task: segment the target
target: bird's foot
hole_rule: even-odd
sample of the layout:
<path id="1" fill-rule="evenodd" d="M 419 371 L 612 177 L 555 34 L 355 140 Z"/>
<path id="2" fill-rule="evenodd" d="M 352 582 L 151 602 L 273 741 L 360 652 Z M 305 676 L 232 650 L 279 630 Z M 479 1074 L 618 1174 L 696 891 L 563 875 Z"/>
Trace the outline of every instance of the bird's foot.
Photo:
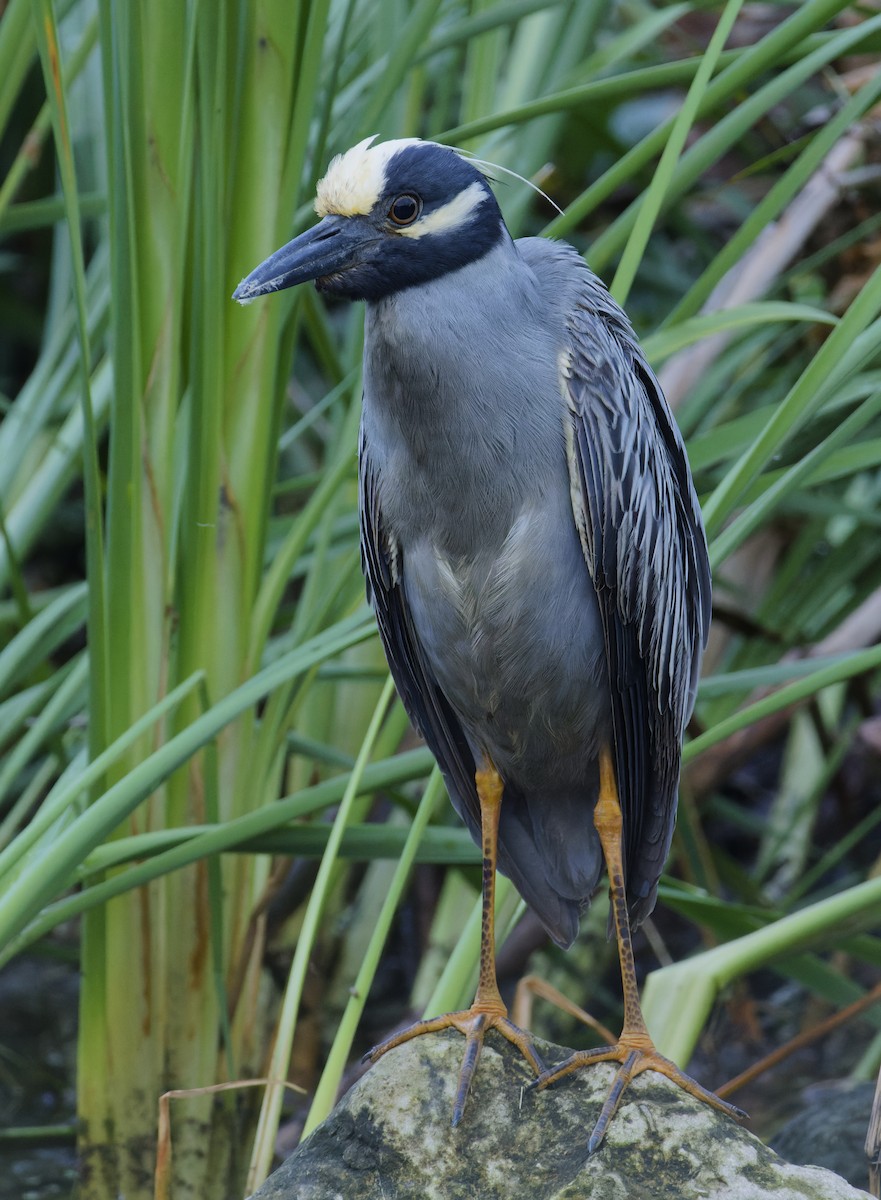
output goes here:
<path id="1" fill-rule="evenodd" d="M 558 1065 L 542 1073 L 530 1086 L 540 1091 L 565 1076 L 590 1065 L 603 1062 L 618 1062 L 620 1066 L 588 1142 L 588 1153 L 592 1154 L 599 1148 L 629 1084 L 638 1075 L 650 1070 L 663 1074 L 690 1095 L 738 1121 L 746 1119 L 746 1113 L 716 1096 L 678 1068 L 673 1062 L 660 1054 L 647 1034 L 640 1033 L 629 1035 L 625 1031 L 615 1045 L 575 1053 Z"/>
<path id="2" fill-rule="evenodd" d="M 470 1009 L 446 1014 L 417 1022 L 376 1046 L 365 1055 L 362 1061 L 374 1063 L 388 1051 L 416 1037 L 450 1028 L 458 1030 L 467 1040 L 454 1104 L 451 1124 L 455 1128 L 461 1120 L 486 1033 L 491 1029 L 495 1029 L 519 1050 L 537 1076 L 542 1076 L 545 1067 L 535 1048 L 532 1035 L 509 1020 L 504 1006 L 491 1007 L 475 1004 Z"/>

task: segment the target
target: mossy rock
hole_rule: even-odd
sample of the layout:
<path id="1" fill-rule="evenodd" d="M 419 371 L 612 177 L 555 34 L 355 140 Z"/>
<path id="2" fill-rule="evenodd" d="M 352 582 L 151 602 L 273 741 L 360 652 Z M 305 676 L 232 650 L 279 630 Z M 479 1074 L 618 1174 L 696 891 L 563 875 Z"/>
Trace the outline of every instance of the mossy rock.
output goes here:
<path id="1" fill-rule="evenodd" d="M 524 1091 L 532 1076 L 517 1051 L 491 1032 L 485 1046 L 462 1124 L 454 1131 L 449 1121 L 464 1042 L 458 1034 L 424 1036 L 385 1055 L 340 1101 L 332 1113 L 254 1195 L 253 1200 L 531 1200 L 761 1200 L 855 1200 L 866 1195 L 826 1169 L 788 1164 L 741 1126 L 688 1096 L 663 1077 L 647 1072 L 631 1084 L 601 1149 L 589 1158 L 585 1144 L 615 1071 L 605 1064 L 589 1068 L 541 1093 Z M 540 1052 L 549 1065 L 569 1055 L 569 1050 L 539 1043 Z"/>

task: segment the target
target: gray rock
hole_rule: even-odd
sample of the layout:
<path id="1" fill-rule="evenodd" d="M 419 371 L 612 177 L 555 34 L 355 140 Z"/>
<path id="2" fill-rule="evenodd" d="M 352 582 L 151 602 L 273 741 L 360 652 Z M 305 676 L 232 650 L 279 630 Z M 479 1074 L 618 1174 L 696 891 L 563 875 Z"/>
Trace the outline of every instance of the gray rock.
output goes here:
<path id="1" fill-rule="evenodd" d="M 868 1178 L 868 1162 L 864 1147 L 875 1091 L 875 1083 L 841 1081 L 813 1085 L 804 1091 L 804 1108 L 789 1120 L 774 1136 L 770 1143 L 775 1152 L 793 1163 L 808 1163 L 829 1168 L 858 1186 Z"/>
<path id="2" fill-rule="evenodd" d="M 463 1046 L 461 1036 L 452 1033 L 419 1038 L 387 1054 L 345 1095 L 328 1118 L 254 1194 L 253 1200 L 568 1200 L 760 1200 L 856 1200 L 867 1195 L 825 1169 L 791 1166 L 737 1124 L 689 1097 L 664 1078 L 646 1073 L 631 1085 L 600 1151 L 588 1159 L 585 1144 L 615 1070 L 604 1064 L 583 1071 L 540 1094 L 523 1091 L 531 1075 L 517 1052 L 492 1033 L 485 1047 L 462 1125 L 452 1131 L 450 1117 Z M 547 1063 L 561 1061 L 570 1051 L 539 1044 Z"/>

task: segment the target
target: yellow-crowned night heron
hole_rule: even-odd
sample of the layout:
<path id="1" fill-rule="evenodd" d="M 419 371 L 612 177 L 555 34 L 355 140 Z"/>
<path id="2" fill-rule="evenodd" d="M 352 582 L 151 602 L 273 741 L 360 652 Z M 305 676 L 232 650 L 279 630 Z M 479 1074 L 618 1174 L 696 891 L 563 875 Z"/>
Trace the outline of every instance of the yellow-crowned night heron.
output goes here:
<path id="1" fill-rule="evenodd" d="M 674 824 L 683 729 L 691 711 L 710 614 L 710 577 L 704 532 L 680 434 L 626 317 L 571 246 L 535 238 L 512 241 L 485 176 L 458 152 L 413 138 L 374 145 L 369 138 L 333 161 L 317 189 L 318 224 L 269 257 L 235 291 L 240 302 L 314 279 L 321 292 L 367 302 L 360 460 L 362 557 L 368 588 L 391 670 L 404 704 L 441 765 L 453 803 L 483 851 L 483 918 L 479 986 L 471 1009 L 418 1023 L 374 1049 L 372 1058 L 419 1034 L 453 1026 L 468 1038 L 452 1122 L 460 1120 L 485 1032 L 494 1027 L 520 1049 L 544 1085 L 585 1064 L 613 1060 L 622 1065 L 589 1143 L 598 1147 L 628 1081 L 646 1068 L 661 1072 L 715 1107 L 740 1115 L 657 1054 L 641 1016 L 629 931 L 651 912 Z M 618 1045 L 580 1053 L 546 1073 L 529 1034 L 510 1022 L 495 981 L 493 913 L 495 866 L 508 875 L 560 946 L 570 945 L 606 860 L 623 979 L 624 1025 Z"/>

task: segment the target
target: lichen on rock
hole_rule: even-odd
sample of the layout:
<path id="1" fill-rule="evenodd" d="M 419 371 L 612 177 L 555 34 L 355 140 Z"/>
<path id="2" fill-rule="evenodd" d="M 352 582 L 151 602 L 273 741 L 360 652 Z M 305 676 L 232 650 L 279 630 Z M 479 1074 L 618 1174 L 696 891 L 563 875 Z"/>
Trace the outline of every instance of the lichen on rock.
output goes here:
<path id="1" fill-rule="evenodd" d="M 463 1122 L 454 1131 L 449 1122 L 464 1043 L 451 1033 L 419 1038 L 385 1055 L 339 1102 L 330 1116 L 256 1192 L 252 1200 L 517 1200 L 659 1200 L 855 1200 L 868 1196 L 827 1170 L 788 1164 L 741 1126 L 685 1094 L 663 1077 L 647 1072 L 631 1084 L 601 1148 L 594 1156 L 587 1155 L 586 1142 L 615 1071 L 605 1064 L 589 1068 L 540 1093 L 526 1090 L 531 1077 L 519 1053 L 492 1033 L 486 1042 Z M 561 1061 L 571 1051 L 541 1043 L 540 1050 L 547 1063 Z"/>

